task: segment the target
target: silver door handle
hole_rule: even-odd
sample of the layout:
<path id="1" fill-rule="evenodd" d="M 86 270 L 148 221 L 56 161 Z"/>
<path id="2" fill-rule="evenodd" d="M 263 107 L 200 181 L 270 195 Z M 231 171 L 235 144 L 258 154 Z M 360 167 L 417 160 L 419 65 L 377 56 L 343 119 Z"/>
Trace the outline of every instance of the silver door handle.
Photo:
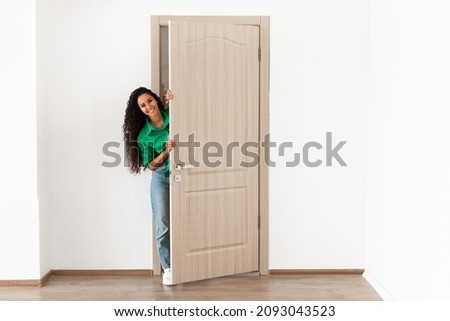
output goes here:
<path id="1" fill-rule="evenodd" d="M 188 164 L 175 164 L 175 170 L 188 169 L 197 168 L 199 167 Z"/>

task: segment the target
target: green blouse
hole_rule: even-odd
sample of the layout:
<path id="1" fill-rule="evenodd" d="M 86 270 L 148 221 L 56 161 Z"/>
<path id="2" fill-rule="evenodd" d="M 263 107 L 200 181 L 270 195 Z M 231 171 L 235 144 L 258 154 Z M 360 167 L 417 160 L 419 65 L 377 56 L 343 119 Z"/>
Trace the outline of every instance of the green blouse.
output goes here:
<path id="1" fill-rule="evenodd" d="M 138 135 L 137 142 L 139 149 L 141 160 L 141 164 L 146 168 L 148 168 L 153 159 L 159 156 L 162 151 L 166 148 L 166 143 L 168 139 L 169 133 L 169 108 L 167 108 L 161 112 L 163 119 L 163 128 L 157 128 L 152 125 L 148 117 L 146 119 L 146 123 Z M 168 156 L 164 161 L 164 163 L 160 166 L 165 166 L 165 175 L 167 178 L 170 174 L 170 162 Z"/>

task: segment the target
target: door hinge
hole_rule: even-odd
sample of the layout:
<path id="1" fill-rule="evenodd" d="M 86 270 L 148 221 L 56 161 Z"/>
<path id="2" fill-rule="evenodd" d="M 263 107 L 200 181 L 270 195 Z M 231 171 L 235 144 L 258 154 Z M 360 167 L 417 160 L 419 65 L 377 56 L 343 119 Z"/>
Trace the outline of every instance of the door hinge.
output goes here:
<path id="1" fill-rule="evenodd" d="M 258 215 L 257 222 L 258 229 L 261 229 L 261 216 L 259 216 Z"/>
<path id="2" fill-rule="evenodd" d="M 261 47 L 259 47 L 258 50 L 258 60 L 260 63 L 261 59 Z"/>

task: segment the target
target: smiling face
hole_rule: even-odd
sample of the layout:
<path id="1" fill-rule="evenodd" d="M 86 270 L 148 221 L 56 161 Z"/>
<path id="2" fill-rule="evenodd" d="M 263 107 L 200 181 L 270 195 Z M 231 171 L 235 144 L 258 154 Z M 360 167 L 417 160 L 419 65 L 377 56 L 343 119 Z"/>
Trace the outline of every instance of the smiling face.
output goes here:
<path id="1" fill-rule="evenodd" d="M 145 93 L 140 95 L 137 99 L 137 101 L 138 105 L 143 113 L 148 116 L 152 119 L 157 119 L 161 117 L 161 115 L 160 111 L 158 107 L 158 103 L 154 97 L 147 93 Z"/>

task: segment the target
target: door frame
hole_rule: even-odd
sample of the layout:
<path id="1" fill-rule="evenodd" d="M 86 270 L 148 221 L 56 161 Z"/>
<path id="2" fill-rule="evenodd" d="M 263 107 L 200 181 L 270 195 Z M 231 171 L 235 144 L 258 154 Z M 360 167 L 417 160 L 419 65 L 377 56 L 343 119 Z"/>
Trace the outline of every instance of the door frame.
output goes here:
<path id="1" fill-rule="evenodd" d="M 259 75 L 260 79 L 259 90 L 259 143 L 264 142 L 265 137 L 269 132 L 269 81 L 270 75 L 269 54 L 270 16 L 151 16 L 151 77 L 152 89 L 157 95 L 161 96 L 161 90 L 160 86 L 161 82 L 160 57 L 161 52 L 160 41 L 161 27 L 167 27 L 170 19 L 181 19 L 191 21 L 221 23 L 258 26 L 260 31 L 260 66 Z M 259 213 L 258 217 L 259 231 L 258 241 L 259 261 L 258 263 L 260 275 L 268 275 L 268 252 L 269 248 L 268 239 L 268 221 L 269 201 L 268 197 L 269 179 L 269 170 L 268 165 L 265 160 L 269 159 L 269 148 L 262 148 L 260 144 L 259 151 L 259 189 L 258 193 Z M 155 238 L 153 237 L 152 247 L 153 257 L 153 275 L 161 275 L 161 269 L 157 251 Z M 155 235 L 155 228 L 153 223 L 153 235 Z"/>

